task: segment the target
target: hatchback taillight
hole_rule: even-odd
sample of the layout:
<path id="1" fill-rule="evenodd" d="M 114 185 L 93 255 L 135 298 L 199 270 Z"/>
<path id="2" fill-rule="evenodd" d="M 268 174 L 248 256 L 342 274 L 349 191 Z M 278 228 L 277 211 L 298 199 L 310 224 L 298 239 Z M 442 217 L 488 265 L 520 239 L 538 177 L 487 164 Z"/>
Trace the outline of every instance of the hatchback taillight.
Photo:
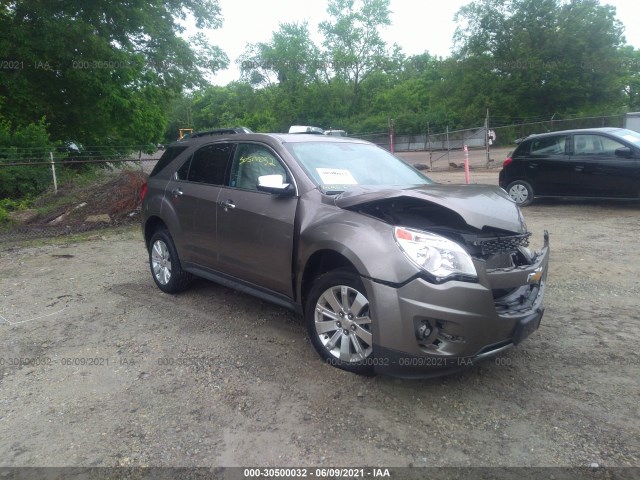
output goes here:
<path id="1" fill-rule="evenodd" d="M 507 157 L 503 163 L 503 168 L 505 168 L 514 161 L 513 160 L 511 157 Z"/>
<path id="2" fill-rule="evenodd" d="M 144 201 L 146 195 L 148 190 L 147 184 L 146 182 L 142 185 L 140 194 L 141 200 L 142 201 Z"/>

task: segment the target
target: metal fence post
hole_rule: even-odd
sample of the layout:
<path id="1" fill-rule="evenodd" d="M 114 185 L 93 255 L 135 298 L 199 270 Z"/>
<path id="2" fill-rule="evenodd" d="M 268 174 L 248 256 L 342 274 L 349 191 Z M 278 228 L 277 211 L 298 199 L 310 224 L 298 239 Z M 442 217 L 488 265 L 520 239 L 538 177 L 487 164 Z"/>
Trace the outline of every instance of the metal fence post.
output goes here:
<path id="1" fill-rule="evenodd" d="M 465 143 L 464 148 L 464 161 L 465 179 L 465 183 L 468 185 L 470 182 L 469 161 L 468 147 Z"/>
<path id="2" fill-rule="evenodd" d="M 450 152 L 449 133 L 449 129 L 447 124 L 446 128 L 446 132 L 447 152 L 447 161 L 449 171 L 451 169 L 450 158 Z"/>
<path id="3" fill-rule="evenodd" d="M 57 195 L 57 180 L 55 166 L 53 154 L 50 150 L 50 159 L 52 172 L 54 187 L 54 191 Z"/>
<path id="4" fill-rule="evenodd" d="M 485 120 L 484 131 L 485 135 L 486 155 L 486 168 L 488 169 L 490 165 L 490 155 L 489 134 L 489 111 L 487 108 L 487 112 Z"/>
<path id="5" fill-rule="evenodd" d="M 429 151 L 429 156 L 430 170 L 433 170 L 433 160 L 431 147 L 430 138 L 430 127 L 428 121 L 427 123 L 427 132 L 425 148 Z"/>

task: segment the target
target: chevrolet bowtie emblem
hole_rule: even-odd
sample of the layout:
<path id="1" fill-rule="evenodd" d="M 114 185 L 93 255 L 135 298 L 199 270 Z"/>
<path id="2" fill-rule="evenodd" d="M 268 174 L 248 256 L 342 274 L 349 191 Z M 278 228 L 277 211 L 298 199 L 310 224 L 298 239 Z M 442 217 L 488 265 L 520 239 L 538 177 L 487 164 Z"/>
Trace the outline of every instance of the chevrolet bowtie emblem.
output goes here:
<path id="1" fill-rule="evenodd" d="M 528 275 L 527 279 L 527 283 L 530 284 L 535 284 L 539 283 L 542 278 L 543 272 L 543 271 L 542 267 L 539 267 L 533 272 Z"/>

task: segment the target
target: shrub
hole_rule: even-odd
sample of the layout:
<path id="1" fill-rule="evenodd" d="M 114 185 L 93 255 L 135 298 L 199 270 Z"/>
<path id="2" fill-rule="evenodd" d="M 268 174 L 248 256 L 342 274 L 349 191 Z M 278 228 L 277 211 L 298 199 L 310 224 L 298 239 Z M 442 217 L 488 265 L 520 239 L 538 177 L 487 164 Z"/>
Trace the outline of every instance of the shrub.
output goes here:
<path id="1" fill-rule="evenodd" d="M 37 123 L 30 123 L 29 125 L 12 130 L 9 123 L 0 121 L 0 198 L 19 199 L 36 195 L 46 190 L 52 184 L 52 177 L 50 167 L 44 165 L 2 166 L 3 163 L 41 162 L 48 160 L 49 152 L 55 151 L 58 145 L 49 139 L 44 117 Z"/>

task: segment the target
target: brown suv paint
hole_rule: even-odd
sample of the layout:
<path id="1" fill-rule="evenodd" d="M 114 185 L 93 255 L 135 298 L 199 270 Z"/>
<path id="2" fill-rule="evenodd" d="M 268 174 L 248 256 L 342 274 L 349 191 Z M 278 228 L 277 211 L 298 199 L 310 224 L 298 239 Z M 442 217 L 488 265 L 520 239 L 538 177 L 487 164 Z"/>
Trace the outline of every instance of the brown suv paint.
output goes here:
<path id="1" fill-rule="evenodd" d="M 143 227 L 153 279 L 160 289 L 171 294 L 186 289 L 192 276 L 203 277 L 297 311 L 304 316 L 311 341 L 321 357 L 334 366 L 358 373 L 380 372 L 398 376 L 431 376 L 458 370 L 519 343 L 540 325 L 549 256 L 547 232 L 541 251 L 528 250 L 529 236 L 520 210 L 500 187 L 479 185 L 439 185 L 384 150 L 358 139 L 288 134 L 235 134 L 226 136 L 200 136 L 171 144 L 149 177 L 143 205 Z"/>

